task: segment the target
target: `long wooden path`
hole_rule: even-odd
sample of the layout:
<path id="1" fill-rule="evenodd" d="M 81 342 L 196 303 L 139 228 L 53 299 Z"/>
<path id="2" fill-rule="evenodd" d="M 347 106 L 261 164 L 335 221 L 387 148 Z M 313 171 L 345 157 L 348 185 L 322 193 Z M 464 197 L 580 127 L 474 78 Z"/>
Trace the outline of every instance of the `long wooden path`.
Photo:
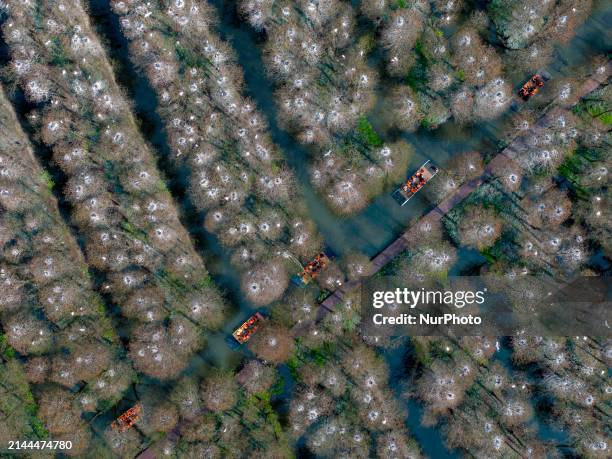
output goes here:
<path id="1" fill-rule="evenodd" d="M 439 220 L 487 180 L 497 168 L 515 159 L 517 155 L 516 145 L 523 141 L 523 136 L 519 135 L 507 146 L 496 155 L 487 165 L 482 175 L 461 185 L 457 190 L 447 197 L 434 208 L 424 215 L 421 219 Z M 612 64 L 608 63 L 604 71 L 600 73 L 594 73 L 583 83 L 572 98 L 572 102 L 564 104 L 557 99 L 548 105 L 545 113 L 538 121 L 535 128 L 541 128 L 549 123 L 552 115 L 548 109 L 553 107 L 567 110 L 574 106 L 584 97 L 606 82 L 612 72 Z M 408 248 L 408 243 L 415 235 L 417 225 L 413 225 L 403 233 L 372 260 L 372 269 L 368 277 L 373 276 L 398 255 Z M 336 306 L 341 303 L 345 295 L 361 285 L 362 281 L 352 281 L 345 284 L 330 295 L 321 303 L 317 316 L 318 322 L 329 312 L 333 311 Z"/>

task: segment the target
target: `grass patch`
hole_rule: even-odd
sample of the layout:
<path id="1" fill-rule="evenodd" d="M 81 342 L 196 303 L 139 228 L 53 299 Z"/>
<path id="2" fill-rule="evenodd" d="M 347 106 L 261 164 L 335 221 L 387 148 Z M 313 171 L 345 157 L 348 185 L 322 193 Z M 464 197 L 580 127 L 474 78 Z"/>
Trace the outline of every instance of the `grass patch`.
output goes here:
<path id="1" fill-rule="evenodd" d="M 366 54 L 369 54 L 376 46 L 376 39 L 374 34 L 373 33 L 369 33 L 361 36 L 358 41 L 358 47 L 362 49 Z"/>
<path id="2" fill-rule="evenodd" d="M 357 129 L 359 134 L 360 139 L 365 143 L 373 147 L 379 147 L 383 145 L 383 141 L 366 117 L 363 116 L 359 118 L 358 125 Z"/>
<path id="3" fill-rule="evenodd" d="M 197 53 L 195 53 L 191 50 L 177 43 L 175 46 L 175 50 L 177 55 L 178 60 L 183 64 L 185 68 L 197 68 L 207 70 L 211 66 L 210 60 L 204 58 Z"/>
<path id="4" fill-rule="evenodd" d="M 55 186 L 55 183 L 49 172 L 45 171 L 43 171 L 40 176 L 41 181 L 43 182 L 46 188 L 50 191 L 52 191 Z"/>
<path id="5" fill-rule="evenodd" d="M 70 64 L 71 62 L 63 47 L 59 37 L 55 37 L 51 39 L 50 47 L 51 45 L 51 65 L 59 67 L 64 67 Z"/>

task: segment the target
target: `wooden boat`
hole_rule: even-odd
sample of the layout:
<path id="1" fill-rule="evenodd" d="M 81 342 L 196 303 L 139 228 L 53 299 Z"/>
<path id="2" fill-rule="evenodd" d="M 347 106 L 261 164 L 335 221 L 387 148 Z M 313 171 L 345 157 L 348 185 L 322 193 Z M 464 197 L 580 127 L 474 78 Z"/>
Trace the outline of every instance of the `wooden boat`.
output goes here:
<path id="1" fill-rule="evenodd" d="M 262 313 L 256 312 L 232 333 L 232 335 L 239 344 L 243 344 L 248 341 L 258 328 L 265 319 Z"/>
<path id="2" fill-rule="evenodd" d="M 292 278 L 293 282 L 300 286 L 306 285 L 312 280 L 316 278 L 322 270 L 326 268 L 329 265 L 330 261 L 329 257 L 323 252 L 317 254 L 313 260 L 306 264 L 302 271 Z"/>
<path id="3" fill-rule="evenodd" d="M 518 94 L 525 102 L 529 99 L 539 91 L 539 88 L 543 87 L 545 82 L 544 78 L 539 74 L 535 74 L 522 86 L 518 92 Z"/>
<path id="4" fill-rule="evenodd" d="M 130 429 L 140 418 L 142 414 L 142 403 L 138 403 L 129 409 L 115 420 L 111 425 L 112 429 L 117 430 L 120 432 L 124 432 Z"/>
<path id="5" fill-rule="evenodd" d="M 393 198 L 403 207 L 416 193 L 422 189 L 424 185 L 430 181 L 438 172 L 438 168 L 435 166 L 428 160 L 403 184 L 392 194 Z"/>

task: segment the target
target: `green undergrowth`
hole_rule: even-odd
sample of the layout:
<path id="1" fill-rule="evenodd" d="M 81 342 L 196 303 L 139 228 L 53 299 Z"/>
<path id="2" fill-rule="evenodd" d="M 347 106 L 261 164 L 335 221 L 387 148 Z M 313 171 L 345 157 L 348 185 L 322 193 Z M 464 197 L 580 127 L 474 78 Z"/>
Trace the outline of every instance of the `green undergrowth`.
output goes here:
<path id="1" fill-rule="evenodd" d="M 307 348 L 302 345 L 299 338 L 297 340 L 297 349 L 293 357 L 288 360 L 286 364 L 292 377 L 296 381 L 300 381 L 301 379 L 299 372 L 303 366 L 309 363 L 313 363 L 319 366 L 323 366 L 334 356 L 336 349 L 336 343 L 325 343 L 321 346 L 316 348 Z"/>
<path id="2" fill-rule="evenodd" d="M 598 155 L 593 151 L 585 149 L 578 149 L 568 156 L 558 169 L 558 175 L 569 183 L 571 191 L 573 192 L 578 199 L 585 200 L 589 199 L 590 193 L 586 187 L 581 184 L 581 175 L 590 164 L 599 160 Z"/>
<path id="3" fill-rule="evenodd" d="M 51 175 L 47 171 L 43 171 L 40 176 L 41 180 L 49 191 L 53 190 L 55 186 L 55 183 Z"/>
<path id="4" fill-rule="evenodd" d="M 372 147 L 381 147 L 383 144 L 383 140 L 375 130 L 369 121 L 365 116 L 359 118 L 357 129 L 358 134 L 361 141 L 368 145 Z"/>
<path id="5" fill-rule="evenodd" d="M 3 419 L 5 429 L 17 440 L 37 440 L 49 438 L 49 434 L 41 420 L 37 417 L 38 407 L 29 386 L 22 364 L 18 359 L 14 350 L 8 344 L 5 336 L 0 334 L 0 351 L 2 355 L 2 361 L 0 365 L 0 412 L 12 414 Z"/>
<path id="6" fill-rule="evenodd" d="M 590 96 L 582 100 L 571 109 L 573 113 L 588 121 L 591 119 L 595 119 L 602 123 L 606 126 L 610 126 L 612 123 L 612 108 L 610 103 L 607 99 L 607 95 L 609 91 L 597 91 Z"/>
<path id="7" fill-rule="evenodd" d="M 424 51 L 422 42 L 418 39 L 414 48 L 416 59 L 414 64 L 410 69 L 404 80 L 408 86 L 416 92 L 420 92 L 427 89 L 427 70 L 428 58 Z"/>
<path id="8" fill-rule="evenodd" d="M 10 360 L 16 357 L 16 352 L 8 343 L 7 338 L 5 334 L 0 334 L 0 356 L 5 360 Z"/>

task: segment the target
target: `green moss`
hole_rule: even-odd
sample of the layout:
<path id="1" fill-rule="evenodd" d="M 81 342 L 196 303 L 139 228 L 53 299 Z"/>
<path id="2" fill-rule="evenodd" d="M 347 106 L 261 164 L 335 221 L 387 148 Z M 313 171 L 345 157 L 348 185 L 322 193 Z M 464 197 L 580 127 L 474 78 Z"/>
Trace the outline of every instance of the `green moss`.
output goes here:
<path id="1" fill-rule="evenodd" d="M 16 352 L 12 347 L 8 346 L 5 350 L 3 355 L 5 359 L 10 360 L 16 357 Z"/>
<path id="2" fill-rule="evenodd" d="M 295 381 L 299 381 L 301 379 L 299 373 L 299 369 L 301 365 L 300 361 L 295 357 L 293 357 L 288 360 L 286 364 L 292 377 Z"/>
<path id="3" fill-rule="evenodd" d="M 134 238 L 138 239 L 142 241 L 146 241 L 147 237 L 145 232 L 137 228 L 131 223 L 128 221 L 124 221 L 121 226 L 124 231 Z"/>
<path id="4" fill-rule="evenodd" d="M 416 92 L 427 90 L 427 82 L 428 84 L 427 73 L 428 57 L 425 52 L 421 41 L 417 40 L 414 50 L 416 54 L 416 61 L 407 74 L 405 79 L 406 83 Z"/>
<path id="5" fill-rule="evenodd" d="M 40 176 L 41 180 L 49 191 L 52 191 L 55 186 L 55 182 L 51 176 L 47 171 L 43 171 Z"/>
<path id="6" fill-rule="evenodd" d="M 69 65 L 71 61 L 63 48 L 62 44 L 59 37 L 52 38 L 50 43 L 51 51 L 51 64 L 55 66 L 62 67 Z"/>
<path id="7" fill-rule="evenodd" d="M 41 420 L 37 418 L 33 418 L 30 424 L 31 424 L 32 429 L 37 438 L 42 439 L 46 439 L 49 437 L 49 433 Z"/>
<path id="8" fill-rule="evenodd" d="M 355 314 L 343 320 L 343 325 L 342 323 L 343 329 L 344 329 L 348 331 L 353 331 L 357 327 L 361 320 L 359 315 Z"/>
<path id="9" fill-rule="evenodd" d="M 279 421 L 278 416 L 271 404 L 271 394 L 268 390 L 263 392 L 248 396 L 245 400 L 246 405 L 255 409 L 264 420 L 267 425 L 271 426 L 277 439 L 281 438 L 284 434 L 283 433 L 282 427 Z"/>
<path id="10" fill-rule="evenodd" d="M 163 180 L 159 179 L 156 183 L 156 188 L 158 192 L 163 193 L 170 193 L 168 188 L 166 184 Z"/>
<path id="11" fill-rule="evenodd" d="M 588 199 L 590 194 L 586 188 L 580 183 L 580 175 L 584 168 L 585 162 L 596 160 L 595 157 L 591 156 L 588 151 L 584 150 L 576 151 L 566 158 L 564 162 L 559 166 L 557 171 L 559 175 L 565 179 L 571 184 L 572 190 L 580 199 Z"/>
<path id="12" fill-rule="evenodd" d="M 498 259 L 498 258 L 494 252 L 493 248 L 488 248 L 480 251 L 480 254 L 486 258 L 488 263 L 491 264 L 495 263 Z"/>
<path id="13" fill-rule="evenodd" d="M 207 274 L 201 278 L 195 286 L 199 289 L 205 289 L 216 288 L 216 286 L 213 279 L 212 278 L 209 274 Z"/>
<path id="14" fill-rule="evenodd" d="M 106 309 L 102 301 L 99 297 L 95 296 L 90 300 L 94 303 L 94 304 L 96 312 L 101 316 L 104 316 L 106 313 Z"/>
<path id="15" fill-rule="evenodd" d="M 359 136 L 362 141 L 367 144 L 374 147 L 379 147 L 383 145 L 383 142 L 379 135 L 376 132 L 371 124 L 367 118 L 363 116 L 359 118 L 357 131 L 358 129 Z"/>
<path id="16" fill-rule="evenodd" d="M 185 47 L 176 42 L 175 47 L 176 54 L 179 61 L 183 66 L 185 68 L 197 68 L 206 70 L 211 66 L 211 61 L 194 52 L 190 49 Z"/>
<path id="17" fill-rule="evenodd" d="M 116 340 L 117 334 L 114 329 L 111 328 L 103 332 L 102 337 L 103 338 L 110 342 L 112 342 Z"/>
<path id="18" fill-rule="evenodd" d="M 457 79 L 461 81 L 461 82 L 465 81 L 465 73 L 463 69 L 459 69 L 456 73 L 456 75 Z"/>
<path id="19" fill-rule="evenodd" d="M 321 291 L 317 297 L 316 301 L 319 303 L 323 302 L 330 294 L 331 296 L 331 292 L 324 290 L 325 291 Z"/>
<path id="20" fill-rule="evenodd" d="M 572 108 L 572 112 L 586 119 L 591 118 L 595 118 L 608 127 L 612 122 L 612 111 L 607 101 L 597 98 L 595 99 L 585 99 Z"/>
<path id="21" fill-rule="evenodd" d="M 320 349 L 315 349 L 312 351 L 312 355 L 313 361 L 316 365 L 320 366 L 324 366 L 327 361 L 327 357 L 325 352 Z"/>
<path id="22" fill-rule="evenodd" d="M 6 335 L 2 334 L 0 334 L 0 355 L 6 360 L 11 360 L 15 358 L 16 356 L 16 352 L 8 343 Z"/>
<path id="23" fill-rule="evenodd" d="M 477 386 L 475 385 L 472 386 L 466 390 L 466 394 L 467 398 L 471 398 L 472 399 L 476 398 L 476 399 L 480 398 L 480 392 Z"/>
<path id="24" fill-rule="evenodd" d="M 376 46 L 376 39 L 373 33 L 369 33 L 361 36 L 358 41 L 358 47 L 363 50 L 366 54 L 369 54 Z"/>
<path id="25" fill-rule="evenodd" d="M 158 278 L 169 288 L 177 292 L 186 292 L 191 286 L 187 284 L 184 280 L 172 273 L 168 271 L 164 268 L 161 268 L 157 273 Z"/>
<path id="26" fill-rule="evenodd" d="M 408 2 L 405 0 L 396 0 L 396 2 L 395 3 L 398 8 L 407 8 L 408 6 Z"/>

